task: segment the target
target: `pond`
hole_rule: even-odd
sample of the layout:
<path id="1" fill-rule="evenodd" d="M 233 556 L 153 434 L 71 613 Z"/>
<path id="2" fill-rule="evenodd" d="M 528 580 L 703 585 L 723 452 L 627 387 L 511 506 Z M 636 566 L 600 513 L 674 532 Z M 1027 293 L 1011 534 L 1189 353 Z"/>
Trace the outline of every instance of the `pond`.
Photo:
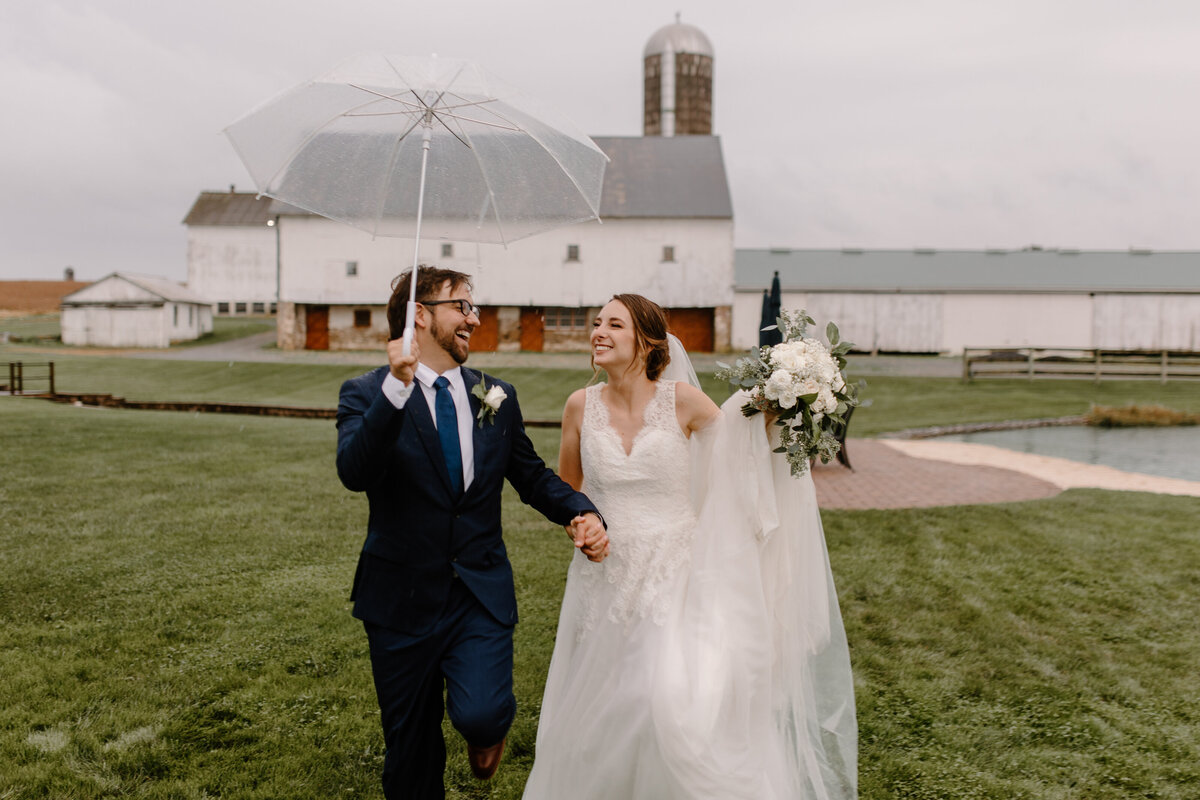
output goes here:
<path id="1" fill-rule="evenodd" d="M 987 444 L 1019 452 L 1064 458 L 1083 463 L 1104 465 L 1127 471 L 1200 482 L 1200 426 L 1187 426 L 1152 428 L 1105 428 L 1080 425 L 989 431 L 941 436 L 937 440 Z"/>

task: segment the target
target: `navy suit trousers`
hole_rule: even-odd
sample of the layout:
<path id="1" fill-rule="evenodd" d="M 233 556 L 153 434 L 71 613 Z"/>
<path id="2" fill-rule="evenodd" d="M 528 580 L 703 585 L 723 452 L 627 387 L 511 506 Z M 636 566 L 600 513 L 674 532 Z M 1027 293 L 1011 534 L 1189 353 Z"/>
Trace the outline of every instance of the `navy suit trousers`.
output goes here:
<path id="1" fill-rule="evenodd" d="M 369 623 L 365 624 L 386 746 L 383 786 L 387 800 L 441 800 L 445 797 L 443 781 L 446 753 L 442 729 L 444 686 L 446 694 L 445 705 L 452 723 L 468 743 L 480 748 L 495 745 L 506 736 L 515 715 L 516 703 L 512 687 L 513 627 L 499 623 L 456 578 L 444 613 L 431 630 L 417 636 Z"/>

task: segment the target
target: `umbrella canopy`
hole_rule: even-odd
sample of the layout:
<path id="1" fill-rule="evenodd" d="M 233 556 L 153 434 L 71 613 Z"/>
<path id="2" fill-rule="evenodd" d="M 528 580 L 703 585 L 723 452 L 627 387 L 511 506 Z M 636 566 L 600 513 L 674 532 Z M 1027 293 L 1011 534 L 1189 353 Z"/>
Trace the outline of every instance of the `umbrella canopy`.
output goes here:
<path id="1" fill-rule="evenodd" d="M 779 272 L 775 270 L 769 293 L 764 289 L 763 300 L 762 317 L 759 340 L 760 346 L 772 346 L 782 342 L 782 333 L 777 327 L 770 330 L 761 330 L 766 327 L 775 325 L 780 315 L 782 305 Z"/>
<path id="2" fill-rule="evenodd" d="M 359 56 L 268 101 L 224 130 L 262 194 L 381 236 L 506 243 L 559 226 L 597 218 L 606 156 L 588 137 L 473 63 L 455 59 L 409 57 L 373 53 Z M 429 189 L 422 191 L 426 156 Z"/>
<path id="3" fill-rule="evenodd" d="M 597 218 L 607 156 L 586 136 L 473 63 L 460 60 L 371 54 L 355 57 L 331 71 L 274 98 L 228 127 L 225 132 L 263 194 L 380 236 L 414 238 L 413 275 L 404 336 L 406 353 L 412 341 L 419 242 L 423 232 L 432 238 L 504 244 L 555 227 Z"/>

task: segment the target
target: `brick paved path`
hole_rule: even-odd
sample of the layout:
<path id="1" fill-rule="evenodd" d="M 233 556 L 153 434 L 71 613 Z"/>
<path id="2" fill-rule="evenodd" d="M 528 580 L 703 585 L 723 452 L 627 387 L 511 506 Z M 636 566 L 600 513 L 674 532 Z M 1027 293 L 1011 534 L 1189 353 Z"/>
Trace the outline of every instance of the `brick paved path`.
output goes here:
<path id="1" fill-rule="evenodd" d="M 812 469 L 819 507 L 830 509 L 884 509 L 1020 501 L 1050 497 L 1062 492 L 1056 485 L 1016 471 L 988 466 L 967 466 L 907 456 L 877 441 L 851 438 L 847 444 L 847 452 L 855 469 L 850 471 L 835 461 L 827 465 L 818 464 Z"/>

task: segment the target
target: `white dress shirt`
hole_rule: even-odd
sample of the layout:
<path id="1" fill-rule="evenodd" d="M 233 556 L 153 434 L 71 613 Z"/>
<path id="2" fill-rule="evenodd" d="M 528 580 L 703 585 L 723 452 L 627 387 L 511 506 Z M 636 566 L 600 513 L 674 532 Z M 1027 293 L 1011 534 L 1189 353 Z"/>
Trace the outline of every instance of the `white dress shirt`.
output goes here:
<path id="1" fill-rule="evenodd" d="M 463 483 L 464 491 L 472 484 L 474 473 L 473 444 L 473 419 L 468 395 L 462 375 L 461 367 L 455 367 L 441 375 L 449 381 L 449 388 L 456 410 L 463 471 Z M 437 419 L 435 408 L 436 389 L 433 384 L 439 375 L 423 363 L 418 362 L 413 383 L 407 386 L 389 371 L 384 380 L 381 391 L 398 410 L 404 407 L 415 385 L 420 384 L 436 429 Z"/>

